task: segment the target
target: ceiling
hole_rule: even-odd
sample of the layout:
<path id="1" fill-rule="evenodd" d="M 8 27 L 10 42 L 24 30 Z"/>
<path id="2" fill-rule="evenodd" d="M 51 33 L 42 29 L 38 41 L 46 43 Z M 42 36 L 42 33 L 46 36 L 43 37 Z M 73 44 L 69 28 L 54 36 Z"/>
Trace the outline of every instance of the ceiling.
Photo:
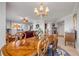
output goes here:
<path id="1" fill-rule="evenodd" d="M 17 18 L 17 16 L 26 17 L 28 17 L 30 21 L 40 20 L 39 19 L 41 18 L 37 16 L 34 14 L 34 8 L 39 7 L 40 3 L 38 2 L 7 2 L 6 5 L 6 10 L 7 18 L 6 16 L 7 20 L 9 20 L 19 22 L 21 22 L 21 19 Z M 49 21 L 50 22 L 54 22 L 67 15 L 72 13 L 74 9 L 76 2 L 47 2 L 45 3 L 44 1 L 44 5 L 48 6 L 49 10 L 49 12 L 48 16 L 44 17 L 43 16 L 43 20 L 46 20 L 48 22 Z M 78 5 L 79 7 L 79 2 Z"/>

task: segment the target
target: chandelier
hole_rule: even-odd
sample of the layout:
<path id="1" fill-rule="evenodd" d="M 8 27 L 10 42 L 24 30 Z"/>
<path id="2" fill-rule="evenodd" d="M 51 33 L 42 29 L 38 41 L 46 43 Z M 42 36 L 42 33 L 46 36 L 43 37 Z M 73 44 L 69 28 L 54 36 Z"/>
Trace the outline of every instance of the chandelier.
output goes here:
<path id="1" fill-rule="evenodd" d="M 25 19 L 24 17 L 22 21 L 25 25 L 28 21 L 28 17 L 25 17 Z"/>
<path id="2" fill-rule="evenodd" d="M 35 7 L 34 12 L 37 16 L 47 16 L 49 11 L 49 8 L 43 5 L 45 4 L 41 3 L 39 7 L 40 8 L 36 8 Z"/>

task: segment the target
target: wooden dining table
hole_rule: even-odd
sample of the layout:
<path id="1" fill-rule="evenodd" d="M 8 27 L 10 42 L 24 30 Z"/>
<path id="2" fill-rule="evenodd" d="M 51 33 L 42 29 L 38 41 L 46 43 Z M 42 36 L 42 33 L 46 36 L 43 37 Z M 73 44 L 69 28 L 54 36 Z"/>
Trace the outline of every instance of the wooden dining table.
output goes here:
<path id="1" fill-rule="evenodd" d="M 32 56 L 37 54 L 37 45 L 39 40 L 35 37 L 31 37 L 33 38 L 29 38 L 15 41 L 11 42 L 7 44 L 2 48 L 2 52 L 4 56 Z"/>

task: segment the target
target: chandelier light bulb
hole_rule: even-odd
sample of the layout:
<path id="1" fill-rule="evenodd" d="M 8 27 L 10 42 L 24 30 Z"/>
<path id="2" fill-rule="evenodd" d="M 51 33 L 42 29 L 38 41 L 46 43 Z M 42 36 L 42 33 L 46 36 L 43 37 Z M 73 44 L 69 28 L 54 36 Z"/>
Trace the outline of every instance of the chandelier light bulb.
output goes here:
<path id="1" fill-rule="evenodd" d="M 38 11 L 36 14 L 38 17 L 40 15 Z"/>
<path id="2" fill-rule="evenodd" d="M 36 14 L 38 11 L 38 9 L 36 7 L 34 11 Z"/>
<path id="3" fill-rule="evenodd" d="M 39 9 L 41 12 L 44 10 L 44 7 L 41 5 Z"/>
<path id="4" fill-rule="evenodd" d="M 45 11 L 48 12 L 49 12 L 49 8 L 47 6 Z"/>

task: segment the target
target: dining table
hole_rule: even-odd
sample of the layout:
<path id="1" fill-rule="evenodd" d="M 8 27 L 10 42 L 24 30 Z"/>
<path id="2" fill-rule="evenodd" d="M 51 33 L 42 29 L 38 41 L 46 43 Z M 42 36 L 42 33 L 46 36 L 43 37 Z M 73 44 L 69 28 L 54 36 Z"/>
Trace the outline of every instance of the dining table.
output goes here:
<path id="1" fill-rule="evenodd" d="M 37 45 L 39 41 L 36 37 L 30 37 L 32 38 L 28 38 L 24 39 L 11 42 L 3 46 L 2 49 L 1 49 L 4 56 L 33 56 L 37 54 Z"/>

